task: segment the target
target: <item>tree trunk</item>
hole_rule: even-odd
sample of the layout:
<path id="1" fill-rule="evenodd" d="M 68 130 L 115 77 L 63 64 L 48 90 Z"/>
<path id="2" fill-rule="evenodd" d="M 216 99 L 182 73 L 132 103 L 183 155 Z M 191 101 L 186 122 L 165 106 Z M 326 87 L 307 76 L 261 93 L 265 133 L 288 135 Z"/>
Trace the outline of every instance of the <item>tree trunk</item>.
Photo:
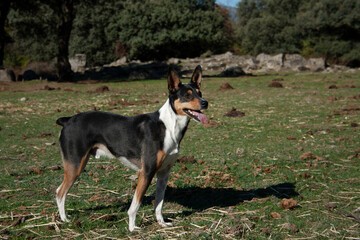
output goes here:
<path id="1" fill-rule="evenodd" d="M 72 28 L 73 22 L 75 16 L 74 11 L 74 4 L 73 0 L 63 0 L 58 2 L 58 9 L 59 7 L 58 15 L 59 19 L 58 32 L 58 49 L 57 64 L 59 77 L 59 81 L 71 81 L 73 76 L 73 72 L 72 72 L 68 57 L 69 53 L 68 49 L 69 45 L 69 41 Z"/>
<path id="2" fill-rule="evenodd" d="M 5 28 L 5 23 L 10 7 L 10 2 L 9 0 L 5 0 L 0 3 L 0 68 L 3 67 L 4 51 L 6 38 L 5 35 L 5 31 L 4 26 Z"/>

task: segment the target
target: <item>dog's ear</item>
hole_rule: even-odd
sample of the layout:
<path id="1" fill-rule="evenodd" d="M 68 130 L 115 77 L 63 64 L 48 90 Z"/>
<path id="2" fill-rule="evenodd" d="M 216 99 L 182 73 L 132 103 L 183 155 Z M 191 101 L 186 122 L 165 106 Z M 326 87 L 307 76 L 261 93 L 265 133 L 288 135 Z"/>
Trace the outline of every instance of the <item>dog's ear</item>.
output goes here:
<path id="1" fill-rule="evenodd" d="M 181 83 L 181 82 L 177 74 L 173 68 L 171 67 L 169 68 L 168 77 L 168 88 L 170 92 L 174 92 L 178 90 L 179 86 Z"/>
<path id="2" fill-rule="evenodd" d="M 200 65 L 198 65 L 195 69 L 191 78 L 191 79 L 190 83 L 194 83 L 197 88 L 200 88 L 202 79 L 202 69 Z"/>

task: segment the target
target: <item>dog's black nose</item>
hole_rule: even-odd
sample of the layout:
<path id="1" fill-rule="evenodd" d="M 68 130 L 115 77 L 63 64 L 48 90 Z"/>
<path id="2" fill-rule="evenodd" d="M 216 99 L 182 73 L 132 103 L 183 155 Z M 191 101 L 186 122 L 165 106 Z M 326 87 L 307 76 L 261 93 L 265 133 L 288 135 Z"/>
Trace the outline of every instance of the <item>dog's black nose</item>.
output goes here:
<path id="1" fill-rule="evenodd" d="M 207 101 L 203 99 L 202 101 L 201 99 L 201 109 L 207 109 L 208 107 L 208 102 Z"/>

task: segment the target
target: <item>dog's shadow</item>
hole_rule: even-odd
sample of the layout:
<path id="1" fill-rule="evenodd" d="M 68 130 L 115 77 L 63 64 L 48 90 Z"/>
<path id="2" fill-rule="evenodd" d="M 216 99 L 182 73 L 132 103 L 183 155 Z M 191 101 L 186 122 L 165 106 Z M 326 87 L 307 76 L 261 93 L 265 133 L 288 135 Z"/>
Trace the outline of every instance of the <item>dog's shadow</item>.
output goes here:
<path id="1" fill-rule="evenodd" d="M 195 212 L 198 211 L 202 211 L 209 208 L 216 207 L 227 207 L 234 206 L 245 201 L 251 200 L 255 198 L 265 198 L 270 196 L 274 196 L 278 198 L 288 198 L 300 195 L 295 190 L 295 183 L 280 183 L 282 184 L 273 185 L 266 188 L 260 188 L 252 190 L 237 190 L 230 188 L 213 188 L 209 187 L 203 188 L 199 187 L 177 188 L 168 187 L 166 190 L 165 201 L 174 202 L 191 209 Z"/>
<path id="2" fill-rule="evenodd" d="M 230 188 L 214 188 L 208 187 L 204 188 L 198 187 L 173 188 L 168 186 L 165 195 L 165 202 L 172 202 L 177 203 L 192 210 L 188 211 L 183 211 L 180 215 L 190 215 L 195 212 L 199 212 L 214 207 L 226 207 L 235 206 L 245 201 L 249 201 L 255 198 L 261 199 L 272 196 L 279 198 L 288 198 L 300 195 L 295 190 L 295 184 L 289 182 L 251 190 L 238 190 Z M 99 205 L 95 207 L 88 208 L 83 210 L 91 212 L 90 211 L 114 208 L 121 211 L 127 211 L 130 206 L 131 201 L 126 202 L 119 200 L 119 202 L 107 205 Z M 154 195 L 150 196 L 145 196 L 142 202 L 143 205 L 153 205 Z"/>

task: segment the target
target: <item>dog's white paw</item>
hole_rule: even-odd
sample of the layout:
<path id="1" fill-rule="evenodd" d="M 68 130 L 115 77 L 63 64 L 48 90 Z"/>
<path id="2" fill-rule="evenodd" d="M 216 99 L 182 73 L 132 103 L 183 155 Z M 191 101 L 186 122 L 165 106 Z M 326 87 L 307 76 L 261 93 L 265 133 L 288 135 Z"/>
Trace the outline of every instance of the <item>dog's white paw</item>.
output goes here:
<path id="1" fill-rule="evenodd" d="M 159 225 L 163 227 L 169 227 L 173 226 L 173 224 L 169 222 L 162 221 L 158 221 Z"/>
<path id="2" fill-rule="evenodd" d="M 66 223 L 69 223 L 70 222 L 69 217 L 71 216 L 61 216 L 61 220 Z"/>
<path id="3" fill-rule="evenodd" d="M 130 232 L 137 231 L 141 230 L 141 228 L 136 226 L 129 226 L 129 230 Z"/>

